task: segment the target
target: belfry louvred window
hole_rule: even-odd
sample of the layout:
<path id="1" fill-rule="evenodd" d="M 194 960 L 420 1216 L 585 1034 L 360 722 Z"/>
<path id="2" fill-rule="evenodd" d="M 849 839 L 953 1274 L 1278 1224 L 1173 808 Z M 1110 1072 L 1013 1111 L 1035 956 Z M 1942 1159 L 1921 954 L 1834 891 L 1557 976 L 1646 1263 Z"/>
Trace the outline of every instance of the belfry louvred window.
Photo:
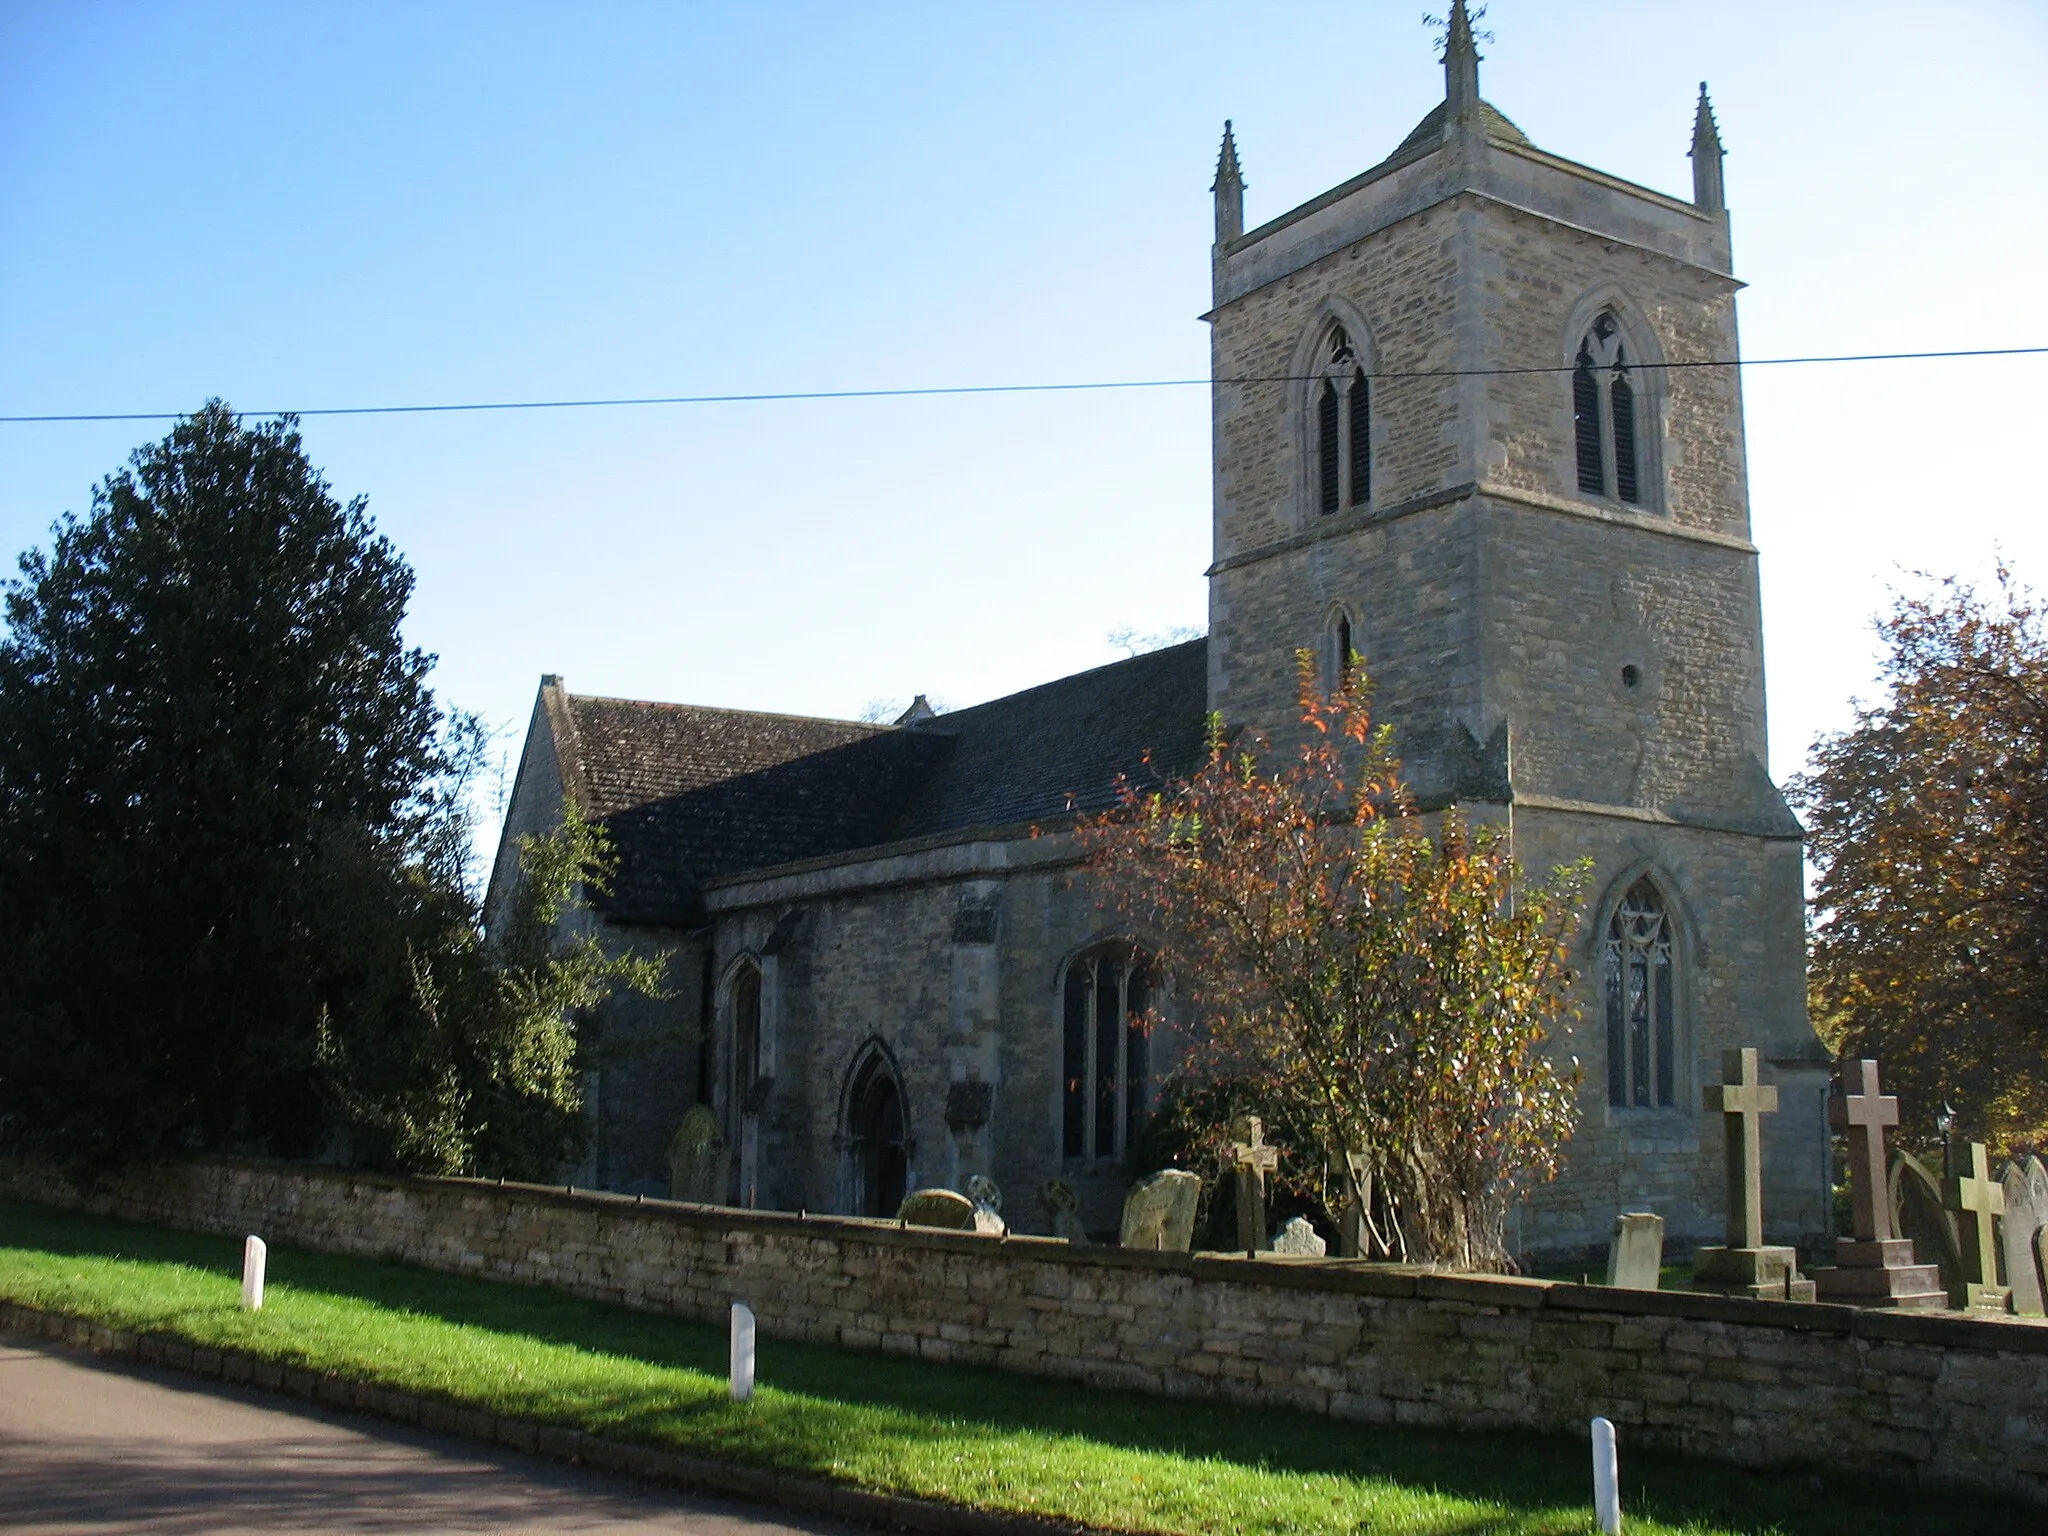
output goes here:
<path id="1" fill-rule="evenodd" d="M 1371 490 L 1371 446 L 1370 383 L 1344 327 L 1334 325 L 1313 387 L 1317 507 L 1324 515 L 1367 503 Z"/>
<path id="2" fill-rule="evenodd" d="M 1572 369 L 1572 397 L 1578 489 L 1584 494 L 1612 498 L 1631 504 L 1640 504 L 1639 430 L 1636 387 L 1619 323 L 1612 311 L 1603 311 L 1581 342 Z"/>
<path id="3" fill-rule="evenodd" d="M 1671 920 L 1656 886 L 1646 877 L 1633 884 L 1610 919 L 1602 950 L 1603 984 L 1607 1029 L 1609 1103 L 1619 1107 L 1669 1107 L 1676 1103 L 1677 1020 Z"/>
<path id="4" fill-rule="evenodd" d="M 1123 1155 L 1143 1118 L 1149 1061 L 1147 1018 L 1153 995 L 1151 972 L 1142 954 L 1126 943 L 1112 941 L 1078 956 L 1068 967 L 1064 992 L 1063 1067 L 1063 1155 L 1068 1158 L 1113 1158 Z"/>

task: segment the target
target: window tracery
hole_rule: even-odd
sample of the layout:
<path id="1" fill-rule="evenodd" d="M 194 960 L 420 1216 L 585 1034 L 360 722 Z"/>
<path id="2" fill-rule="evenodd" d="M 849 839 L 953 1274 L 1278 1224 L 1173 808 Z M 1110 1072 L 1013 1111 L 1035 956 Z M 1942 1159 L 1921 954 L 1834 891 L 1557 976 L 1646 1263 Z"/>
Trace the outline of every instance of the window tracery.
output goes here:
<path id="1" fill-rule="evenodd" d="M 1325 348 L 1326 354 L 1315 376 L 1315 461 L 1317 468 L 1317 507 L 1324 515 L 1367 503 L 1371 490 L 1371 411 L 1370 382 L 1344 325 L 1331 327 Z"/>
<path id="2" fill-rule="evenodd" d="M 1578 488 L 1584 494 L 1613 498 L 1633 505 L 1642 503 L 1642 453 L 1638 386 L 1619 320 L 1612 309 L 1601 311 L 1582 340 L 1572 366 L 1572 392 Z"/>
<path id="3" fill-rule="evenodd" d="M 1609 1103 L 1621 1107 L 1670 1107 L 1676 1102 L 1678 1034 L 1672 922 L 1660 892 L 1646 875 L 1631 886 L 1611 916 L 1602 946 L 1603 978 L 1607 1024 Z"/>
<path id="4" fill-rule="evenodd" d="M 1149 1068 L 1149 1042 L 1145 1023 L 1155 990 L 1149 963 L 1132 945 L 1119 941 L 1100 945 L 1076 957 L 1067 968 L 1064 993 L 1062 1100 L 1062 1153 L 1067 1158 L 1112 1158 L 1122 1156 L 1143 1119 Z"/>

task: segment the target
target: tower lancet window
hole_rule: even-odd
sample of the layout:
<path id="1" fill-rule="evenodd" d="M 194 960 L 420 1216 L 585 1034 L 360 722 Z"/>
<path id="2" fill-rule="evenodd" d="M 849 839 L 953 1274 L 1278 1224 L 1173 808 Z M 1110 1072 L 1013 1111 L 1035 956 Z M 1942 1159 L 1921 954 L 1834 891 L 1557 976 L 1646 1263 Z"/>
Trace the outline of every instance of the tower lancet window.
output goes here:
<path id="1" fill-rule="evenodd" d="M 1572 391 L 1578 487 L 1582 494 L 1613 498 L 1631 504 L 1641 504 L 1639 418 L 1632 366 L 1617 318 L 1611 310 L 1602 312 L 1584 337 L 1573 362 Z"/>
<path id="2" fill-rule="evenodd" d="M 1328 623 L 1324 660 L 1324 675 L 1326 691 L 1334 694 L 1343 686 L 1355 651 L 1352 621 L 1347 610 L 1338 607 Z"/>
<path id="3" fill-rule="evenodd" d="M 1371 492 L 1370 383 L 1344 327 L 1338 324 L 1330 330 L 1326 356 L 1317 373 L 1314 388 L 1318 511 L 1327 514 L 1367 503 Z"/>

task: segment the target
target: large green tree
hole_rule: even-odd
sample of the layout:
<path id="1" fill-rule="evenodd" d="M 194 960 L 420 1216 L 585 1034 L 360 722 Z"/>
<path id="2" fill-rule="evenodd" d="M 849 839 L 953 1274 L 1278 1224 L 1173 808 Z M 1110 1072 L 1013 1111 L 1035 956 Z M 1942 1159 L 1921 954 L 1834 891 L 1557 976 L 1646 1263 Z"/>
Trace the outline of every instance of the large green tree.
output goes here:
<path id="1" fill-rule="evenodd" d="M 343 1126 L 370 1158 L 452 1170 L 491 1148 L 502 1171 L 532 1171 L 576 1146 L 574 1009 L 600 996 L 617 972 L 587 949 L 561 957 L 545 941 L 500 964 L 482 942 L 465 880 L 467 787 L 482 745 L 473 721 L 444 719 L 426 680 L 434 660 L 401 637 L 413 575 L 357 499 L 343 505 L 307 460 L 292 420 L 248 424 L 214 401 L 96 488 L 89 514 L 67 516 L 8 586 L 0 670 L 0 1138 L 19 1148 L 97 1165 L 191 1149 L 243 1149 L 302 1156 Z M 604 872 L 601 839 L 574 827 L 537 847 L 529 904 L 553 911 Z"/>
<path id="2" fill-rule="evenodd" d="M 1812 899 L 1811 990 L 1816 1024 L 1838 1052 L 1880 1059 L 1889 1086 L 1900 1095 L 1907 1138 L 1931 1144 L 1944 1104 L 1956 1110 L 1958 1129 L 2004 1146 L 2048 1140 L 2048 619 L 2037 600 L 2002 566 L 1988 590 L 1951 579 L 1901 599 L 1877 627 L 1885 646 L 1883 699 L 1858 709 L 1851 727 L 1816 742 L 1807 775 L 1794 786 L 1818 872 Z"/>

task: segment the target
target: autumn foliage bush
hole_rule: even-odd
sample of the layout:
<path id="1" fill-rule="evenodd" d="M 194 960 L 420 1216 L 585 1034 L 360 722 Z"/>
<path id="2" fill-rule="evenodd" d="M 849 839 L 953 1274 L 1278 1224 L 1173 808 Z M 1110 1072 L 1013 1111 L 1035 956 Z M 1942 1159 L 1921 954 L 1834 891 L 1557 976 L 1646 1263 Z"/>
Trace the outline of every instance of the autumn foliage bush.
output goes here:
<path id="1" fill-rule="evenodd" d="M 1403 784 L 1388 729 L 1373 723 L 1367 686 L 1355 668 L 1335 693 L 1325 694 L 1306 653 L 1300 659 L 1300 746 L 1288 751 L 1253 735 L 1233 739 L 1212 719 L 1207 759 L 1190 777 L 1153 788 L 1126 785 L 1115 808 L 1084 820 L 1079 834 L 1109 903 L 1144 937 L 1173 988 L 1176 1025 L 1194 1040 L 1175 1087 L 1249 1081 L 1312 1146 L 1290 1148 L 1296 1161 L 1343 1171 L 1347 1153 L 1363 1156 L 1410 1259 L 1457 1268 L 1510 1268 L 1504 1218 L 1520 1190 L 1555 1175 L 1576 1118 L 1566 940 L 1576 924 L 1584 868 L 1560 868 L 1546 885 L 1523 880 L 1507 828 L 1470 822 L 1455 808 L 1420 814 Z"/>

